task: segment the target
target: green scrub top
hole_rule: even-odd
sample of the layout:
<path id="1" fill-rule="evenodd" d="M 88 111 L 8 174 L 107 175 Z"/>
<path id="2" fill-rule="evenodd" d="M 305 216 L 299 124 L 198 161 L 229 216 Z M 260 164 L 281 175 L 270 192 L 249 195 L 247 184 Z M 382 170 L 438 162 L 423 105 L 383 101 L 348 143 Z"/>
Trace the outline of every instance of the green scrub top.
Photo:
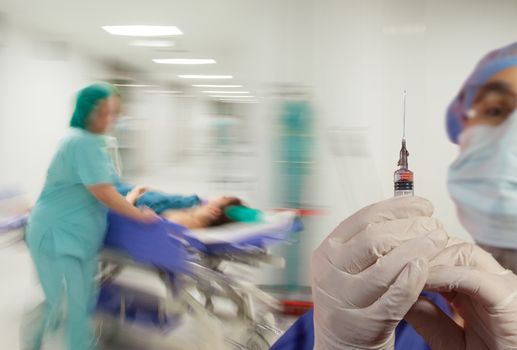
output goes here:
<path id="1" fill-rule="evenodd" d="M 48 170 L 44 187 L 31 213 L 27 233 L 27 242 L 31 248 L 59 254 L 73 256 L 84 259 L 93 257 L 97 254 L 103 242 L 107 224 L 107 207 L 100 202 L 87 190 L 86 186 L 97 184 L 112 184 L 118 182 L 118 177 L 107 151 L 104 137 L 78 128 L 71 128 L 61 142 Z"/>

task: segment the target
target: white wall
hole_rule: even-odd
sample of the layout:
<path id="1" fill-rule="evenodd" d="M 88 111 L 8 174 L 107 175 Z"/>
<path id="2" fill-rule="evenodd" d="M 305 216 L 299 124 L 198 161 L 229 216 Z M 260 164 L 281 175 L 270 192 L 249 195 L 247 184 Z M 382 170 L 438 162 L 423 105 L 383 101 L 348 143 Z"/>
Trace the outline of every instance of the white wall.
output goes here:
<path id="1" fill-rule="evenodd" d="M 60 139 L 66 130 L 73 107 L 74 94 L 79 88 L 96 79 L 106 76 L 106 71 L 101 65 L 68 47 L 63 50 L 56 49 L 54 39 L 36 32 L 23 30 L 11 22 L 7 28 L 5 45 L 0 49 L 0 169 L 0 186 L 19 186 L 29 193 L 34 200 L 41 189 L 47 167 Z"/>

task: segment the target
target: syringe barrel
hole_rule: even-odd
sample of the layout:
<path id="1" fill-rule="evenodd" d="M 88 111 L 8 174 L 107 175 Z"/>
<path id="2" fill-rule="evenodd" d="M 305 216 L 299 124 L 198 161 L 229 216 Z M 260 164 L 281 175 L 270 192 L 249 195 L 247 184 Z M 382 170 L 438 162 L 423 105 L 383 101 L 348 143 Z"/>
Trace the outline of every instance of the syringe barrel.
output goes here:
<path id="1" fill-rule="evenodd" d="M 395 197 L 406 196 L 414 196 L 413 176 L 413 172 L 405 168 L 401 168 L 394 172 L 394 193 Z"/>
<path id="2" fill-rule="evenodd" d="M 394 193 L 394 197 L 399 197 L 414 196 L 414 191 L 412 190 L 395 190 Z"/>

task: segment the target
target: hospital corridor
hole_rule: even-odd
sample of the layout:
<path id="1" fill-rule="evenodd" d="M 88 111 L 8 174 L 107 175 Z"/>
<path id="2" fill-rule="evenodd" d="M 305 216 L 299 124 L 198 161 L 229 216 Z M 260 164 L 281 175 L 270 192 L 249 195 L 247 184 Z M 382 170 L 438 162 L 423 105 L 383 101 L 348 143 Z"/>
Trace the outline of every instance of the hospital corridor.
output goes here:
<path id="1" fill-rule="evenodd" d="M 0 350 L 19 350 L 486 350 L 517 349 L 517 30 L 517 0 L 188 0 L 109 1 L 31 0 L 0 0 Z"/>

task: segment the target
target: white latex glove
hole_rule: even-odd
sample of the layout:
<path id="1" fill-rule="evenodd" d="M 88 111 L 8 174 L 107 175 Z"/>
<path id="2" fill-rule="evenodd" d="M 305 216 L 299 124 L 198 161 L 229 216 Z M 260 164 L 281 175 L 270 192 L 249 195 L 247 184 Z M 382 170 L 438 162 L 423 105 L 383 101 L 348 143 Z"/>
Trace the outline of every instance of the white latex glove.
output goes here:
<path id="1" fill-rule="evenodd" d="M 432 261 L 426 289 L 430 289 L 445 292 L 452 292 L 447 297 L 457 309 L 465 321 L 464 327 L 459 326 L 451 320 L 434 306 L 421 299 L 405 319 L 424 337 L 433 350 L 458 349 L 477 349 L 504 350 L 517 349 L 517 276 L 500 266 L 498 262 L 489 254 L 476 245 L 455 240 L 454 244 L 449 246 Z"/>
<path id="2" fill-rule="evenodd" d="M 433 210 L 431 203 L 418 197 L 393 198 L 392 199 L 374 204 L 359 211 L 341 223 L 323 242 L 313 253 L 311 263 L 311 278 L 314 304 L 315 350 L 344 349 L 394 349 L 394 331 L 397 325 L 417 299 L 427 279 L 428 271 L 428 261 L 444 249 L 447 243 L 447 235 L 441 229 L 441 225 L 434 219 L 430 218 Z"/>

